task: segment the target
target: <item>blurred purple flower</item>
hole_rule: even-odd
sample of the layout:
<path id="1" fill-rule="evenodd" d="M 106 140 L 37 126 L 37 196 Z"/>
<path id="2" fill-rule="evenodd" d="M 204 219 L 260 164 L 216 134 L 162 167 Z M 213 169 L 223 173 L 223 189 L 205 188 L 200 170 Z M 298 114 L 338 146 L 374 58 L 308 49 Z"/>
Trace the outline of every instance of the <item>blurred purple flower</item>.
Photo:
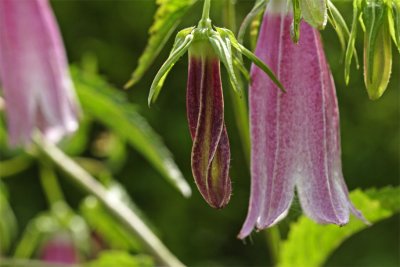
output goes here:
<path id="1" fill-rule="evenodd" d="M 302 208 L 307 216 L 319 223 L 347 224 L 350 211 L 360 218 L 361 214 L 349 200 L 348 191 L 342 175 L 339 121 L 338 107 L 334 83 L 324 53 L 319 32 L 305 22 L 301 22 L 301 36 L 298 44 L 292 43 L 289 32 L 293 18 L 286 10 L 286 1 L 271 1 L 263 19 L 256 51 L 256 55 L 272 68 L 288 93 L 282 93 L 263 71 L 253 65 L 251 74 L 252 80 L 250 91 L 250 114 L 252 147 L 251 148 L 251 171 L 252 179 L 251 194 L 248 214 L 238 238 L 244 238 L 250 234 L 254 227 L 261 229 L 272 226 L 285 217 L 290 207 L 296 186 Z"/>
<path id="2" fill-rule="evenodd" d="M 54 236 L 44 244 L 40 253 L 40 259 L 46 262 L 57 263 L 62 263 L 71 264 L 79 262 L 79 258 L 77 250 L 74 245 L 74 244 L 69 235 L 65 234 L 57 234 Z"/>
<path id="3" fill-rule="evenodd" d="M 3 89 L 6 105 L 6 110 L 9 133 L 10 145 L 28 144 L 35 128 L 39 129 L 45 137 L 54 142 L 60 140 L 65 134 L 75 131 L 79 125 L 77 117 L 78 107 L 72 82 L 70 77 L 64 48 L 57 24 L 47 0 L 0 0 L 0 82 Z"/>
<path id="4" fill-rule="evenodd" d="M 190 132 L 193 140 L 192 155 L 192 170 L 195 181 L 200 192 L 209 205 L 215 208 L 223 208 L 229 201 L 231 193 L 231 182 L 229 176 L 230 150 L 229 141 L 224 121 L 224 107 L 223 96 L 220 72 L 220 64 L 218 56 L 216 55 L 208 41 L 200 41 L 196 44 L 193 44 L 189 49 L 189 73 L 187 85 L 187 114 Z"/>

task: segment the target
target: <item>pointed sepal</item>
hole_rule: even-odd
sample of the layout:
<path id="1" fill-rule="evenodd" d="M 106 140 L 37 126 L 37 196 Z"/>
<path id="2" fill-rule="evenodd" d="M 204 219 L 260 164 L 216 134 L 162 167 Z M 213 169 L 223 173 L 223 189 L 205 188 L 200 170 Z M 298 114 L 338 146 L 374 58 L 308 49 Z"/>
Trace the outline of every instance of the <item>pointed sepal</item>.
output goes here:
<path id="1" fill-rule="evenodd" d="M 148 98 L 148 104 L 151 105 L 157 98 L 160 92 L 164 82 L 168 74 L 174 65 L 179 59 L 188 49 L 193 40 L 193 36 L 192 32 L 195 27 L 191 27 L 180 31 L 177 35 L 171 52 L 168 58 L 162 66 L 156 75 L 153 81 L 151 86 L 150 91 Z"/>

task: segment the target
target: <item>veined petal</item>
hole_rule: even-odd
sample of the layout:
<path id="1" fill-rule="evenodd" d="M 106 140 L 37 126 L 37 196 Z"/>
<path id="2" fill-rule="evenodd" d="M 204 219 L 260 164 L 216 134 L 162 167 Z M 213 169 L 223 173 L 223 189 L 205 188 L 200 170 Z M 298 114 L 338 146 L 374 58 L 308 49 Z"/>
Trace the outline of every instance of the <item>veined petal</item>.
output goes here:
<path id="1" fill-rule="evenodd" d="M 78 125 L 77 118 L 78 108 L 72 83 L 68 71 L 68 67 L 64 49 L 58 27 L 47 0 L 16 1 L 12 0 L 1 0 L 0 5 L 0 77 L 6 102 L 6 109 L 10 140 L 10 144 L 28 143 L 34 128 L 39 128 L 46 137 L 53 141 L 57 141 L 64 135 L 77 129 Z"/>
<path id="2" fill-rule="evenodd" d="M 252 188 L 248 215 L 238 238 L 244 238 L 249 235 L 254 227 L 261 229 L 271 226 L 284 217 L 288 211 L 296 185 L 299 195 L 301 204 L 306 215 L 320 223 L 331 223 L 342 225 L 348 222 L 350 211 L 363 220 L 361 213 L 355 209 L 348 197 L 348 192 L 342 175 L 340 154 L 339 117 L 334 84 L 323 50 L 319 32 L 305 22 L 300 23 L 301 36 L 298 44 L 293 44 L 289 34 L 293 16 L 287 12 L 283 1 L 272 1 L 264 17 L 256 50 L 256 55 L 272 68 L 287 91 L 282 94 L 260 69 L 253 66 L 250 93 L 250 117 L 252 141 Z"/>
<path id="3" fill-rule="evenodd" d="M 291 116 L 297 113 L 294 98 L 285 97 L 286 94 L 292 94 L 292 92 L 282 93 L 263 71 L 257 67 L 253 66 L 251 71 L 252 79 L 249 96 L 250 102 L 251 152 L 251 192 L 249 210 L 246 221 L 238 237 L 243 238 L 250 234 L 254 226 L 260 229 L 270 226 L 275 223 L 285 215 L 290 206 L 294 192 L 294 178 L 292 174 L 294 166 L 294 160 L 291 148 L 295 145 L 290 128 L 295 118 Z M 264 16 L 255 54 L 260 58 L 276 73 L 277 77 L 286 89 L 294 86 L 291 71 L 295 63 L 290 57 L 291 50 L 290 28 L 291 18 L 282 16 L 276 10 L 281 3 L 271 2 Z"/>
<path id="4" fill-rule="evenodd" d="M 190 131 L 193 140 L 192 155 L 192 170 L 195 181 L 203 197 L 212 207 L 221 208 L 227 204 L 230 198 L 231 192 L 231 185 L 229 175 L 230 149 L 228 137 L 224 121 L 223 108 L 224 108 L 222 88 L 220 74 L 220 64 L 218 59 L 213 52 L 209 44 L 203 43 L 206 48 L 200 47 L 195 44 L 189 49 L 189 74 L 187 88 L 187 113 Z"/>
<path id="5" fill-rule="evenodd" d="M 303 154 L 302 161 L 299 167 L 299 177 L 297 181 L 297 188 L 303 210 L 310 217 L 320 223 L 331 223 L 342 225 L 348 222 L 351 205 L 343 178 L 341 163 L 339 119 L 339 114 L 334 83 L 324 55 L 322 44 L 319 33 L 305 22 L 301 24 L 302 38 L 299 43 L 299 48 L 303 51 L 296 58 L 308 66 L 308 70 L 298 69 L 303 72 L 302 86 L 298 90 L 307 89 L 307 95 L 299 99 L 302 116 L 303 128 L 302 134 Z"/>

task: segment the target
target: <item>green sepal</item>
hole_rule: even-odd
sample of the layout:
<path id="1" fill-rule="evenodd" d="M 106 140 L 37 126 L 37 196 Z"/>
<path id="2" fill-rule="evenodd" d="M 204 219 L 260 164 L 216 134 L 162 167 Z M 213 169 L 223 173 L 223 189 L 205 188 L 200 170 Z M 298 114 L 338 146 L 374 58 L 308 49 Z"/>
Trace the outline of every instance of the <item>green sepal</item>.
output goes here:
<path id="1" fill-rule="evenodd" d="M 369 1 L 364 1 L 362 9 L 363 11 L 363 21 L 366 29 L 364 36 L 364 79 L 368 94 L 370 99 L 375 100 L 381 97 L 387 87 L 390 78 L 392 61 L 391 38 L 387 17 L 388 11 L 388 6 L 381 0 L 373 0 Z"/>
<path id="2" fill-rule="evenodd" d="M 270 0 L 256 0 L 256 1 L 251 11 L 247 14 L 240 27 L 239 30 L 237 39 L 239 43 L 243 43 L 245 33 L 247 29 L 252 22 L 265 8 L 269 1 Z"/>
<path id="3" fill-rule="evenodd" d="M 299 0 L 292 0 L 293 14 L 293 21 L 291 26 L 290 35 L 291 33 L 291 38 L 294 43 L 298 43 L 300 35 L 300 29 L 301 13 L 300 4 Z"/>
<path id="4" fill-rule="evenodd" d="M 397 47 L 399 54 L 400 52 L 400 0 L 391 0 L 393 1 L 389 1 L 388 12 L 388 18 L 389 30 L 394 43 Z"/>
<path id="5" fill-rule="evenodd" d="M 254 54 L 249 50 L 239 43 L 236 39 L 233 33 L 229 30 L 228 29 L 215 27 L 218 32 L 222 35 L 228 36 L 230 40 L 232 45 L 237 51 L 245 56 L 261 69 L 265 72 L 276 85 L 284 92 L 286 92 L 283 86 L 277 78 L 273 71 L 260 59 Z"/>
<path id="6" fill-rule="evenodd" d="M 220 34 L 213 33 L 209 38 L 210 43 L 213 48 L 215 53 L 217 54 L 219 58 L 223 63 L 229 76 L 230 83 L 234 91 L 240 96 L 242 96 L 242 89 L 238 81 L 238 78 L 234 69 L 233 65 L 233 61 L 232 44 L 230 38 L 224 33 L 217 32 Z"/>
<path id="7" fill-rule="evenodd" d="M 346 84 L 348 84 L 350 79 L 350 74 L 351 60 L 355 51 L 355 42 L 357 34 L 357 30 L 358 24 L 357 24 L 360 14 L 359 0 L 355 0 L 353 3 L 353 15 L 352 26 L 346 50 L 345 57 L 345 65 L 344 72 L 345 80 Z"/>
<path id="8" fill-rule="evenodd" d="M 346 50 L 346 42 L 350 35 L 350 32 L 344 19 L 338 10 L 330 0 L 328 0 L 327 5 L 328 3 L 328 19 L 332 26 L 336 32 L 343 52 L 343 57 Z M 357 52 L 355 48 L 353 53 L 357 68 L 359 68 L 359 64 Z"/>
<path id="9" fill-rule="evenodd" d="M 149 106 L 154 103 L 158 96 L 160 92 L 164 82 L 169 72 L 182 55 L 187 51 L 189 47 L 193 40 L 193 36 L 192 31 L 195 27 L 191 27 L 180 31 L 177 35 L 171 52 L 168 58 L 162 66 L 156 75 L 151 85 L 149 94 L 148 98 L 148 102 Z"/>

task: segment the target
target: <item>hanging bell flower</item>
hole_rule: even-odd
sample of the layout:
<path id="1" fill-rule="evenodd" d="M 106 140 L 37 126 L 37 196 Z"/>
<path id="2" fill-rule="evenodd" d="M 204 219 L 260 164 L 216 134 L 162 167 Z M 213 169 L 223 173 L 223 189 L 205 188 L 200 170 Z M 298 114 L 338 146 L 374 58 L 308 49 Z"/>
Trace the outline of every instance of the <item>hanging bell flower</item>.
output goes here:
<path id="1" fill-rule="evenodd" d="M 4 94 L 10 145 L 24 145 L 30 143 L 32 134 L 35 129 L 39 129 L 49 141 L 57 142 L 65 135 L 74 131 L 78 128 L 78 106 L 73 85 L 69 73 L 65 51 L 57 24 L 47 0 L 31 0 L 27 1 L 11 0 L 0 0 L 0 83 Z"/>
<path id="2" fill-rule="evenodd" d="M 45 262 L 52 263 L 74 264 L 79 263 L 79 255 L 78 251 L 73 242 L 72 238 L 66 233 L 58 233 L 53 235 L 50 239 L 46 241 L 42 248 L 40 252 L 40 259 Z"/>
<path id="3" fill-rule="evenodd" d="M 351 203 L 342 173 L 339 120 L 339 113 L 334 82 L 324 53 L 319 32 L 303 20 L 300 24 L 301 35 L 298 44 L 293 43 L 289 34 L 293 17 L 292 13 L 287 11 L 286 1 L 272 0 L 269 4 L 264 16 L 256 49 L 256 55 L 265 61 L 277 74 L 279 79 L 285 87 L 286 93 L 279 92 L 276 87 L 260 69 L 253 65 L 251 72 L 252 80 L 249 97 L 250 106 L 251 148 L 251 191 L 248 215 L 239 235 L 241 239 L 247 237 L 255 228 L 259 230 L 273 226 L 287 215 L 296 189 L 304 213 L 318 223 L 344 225 L 349 221 L 350 212 L 363 219 L 361 214 Z"/>
<path id="4" fill-rule="evenodd" d="M 220 67 L 220 61 L 224 65 L 227 71 L 232 88 L 240 95 L 242 90 L 239 85 L 236 68 L 241 71 L 245 69 L 237 52 L 246 56 L 262 69 L 282 90 L 283 88 L 270 69 L 251 52 L 238 42 L 231 31 L 223 28 L 213 27 L 208 16 L 210 2 L 205 0 L 203 16 L 197 27 L 193 27 L 182 30 L 177 35 L 170 55 L 157 74 L 151 86 L 148 100 L 150 104 L 155 101 L 169 72 L 178 59 L 187 51 L 189 52 L 189 63 L 187 87 L 187 114 L 190 132 L 193 142 L 191 157 L 192 172 L 197 186 L 202 196 L 211 207 L 222 208 L 228 203 L 231 195 L 231 182 L 229 176 L 230 150 L 228 135 L 224 120 L 224 106 Z"/>

